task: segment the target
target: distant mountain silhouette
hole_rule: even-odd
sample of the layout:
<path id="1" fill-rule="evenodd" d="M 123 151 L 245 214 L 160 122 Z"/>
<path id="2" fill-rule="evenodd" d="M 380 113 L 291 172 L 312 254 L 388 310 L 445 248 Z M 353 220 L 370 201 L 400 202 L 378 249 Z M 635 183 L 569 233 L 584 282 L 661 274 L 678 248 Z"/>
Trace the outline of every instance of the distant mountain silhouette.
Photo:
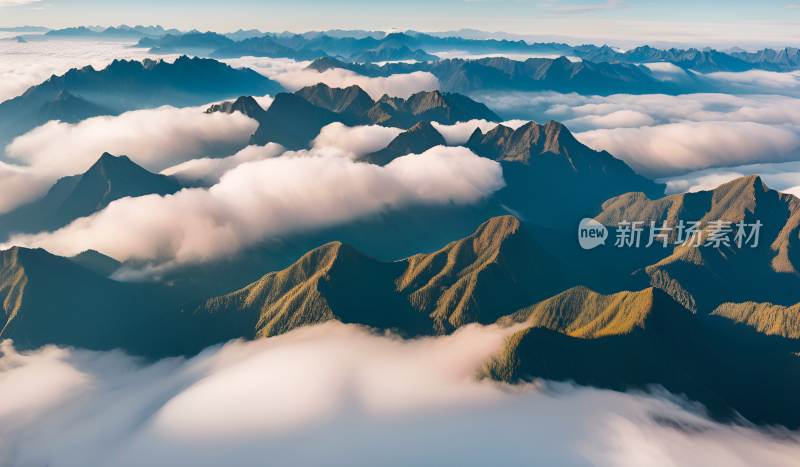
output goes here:
<path id="1" fill-rule="evenodd" d="M 682 68 L 694 70 L 704 73 L 724 71 L 739 72 L 756 68 L 758 67 L 741 59 L 715 50 L 701 51 L 693 48 L 686 50 L 673 48 L 668 50 L 655 49 L 649 46 L 641 46 L 622 53 L 607 47 L 591 50 L 585 53 L 577 51 L 573 53 L 584 60 L 595 62 L 618 62 L 635 64 L 642 63 L 667 62 L 672 63 Z"/>
<path id="2" fill-rule="evenodd" d="M 140 38 L 147 35 L 132 28 L 121 28 L 111 27 L 99 32 L 93 31 L 86 27 L 80 27 L 73 27 L 56 30 L 51 30 L 45 33 L 45 36 L 54 38 L 65 37 L 81 37 L 97 39 L 123 39 L 127 40 Z"/>
<path id="3" fill-rule="evenodd" d="M 222 34 L 226 37 L 234 41 L 238 42 L 243 40 L 252 38 L 257 37 L 262 37 L 268 34 L 256 29 L 244 30 L 240 28 L 240 29 L 234 32 Z"/>
<path id="4" fill-rule="evenodd" d="M 424 63 L 388 63 L 384 65 L 346 63 L 332 59 L 319 59 L 307 67 L 320 72 L 335 68 L 348 69 L 364 76 L 379 77 L 422 71 L 431 73 L 437 77 L 441 91 L 469 94 L 477 91 L 500 90 L 576 92 L 580 94 L 612 95 L 617 93 L 642 94 L 664 92 L 674 92 L 673 85 L 656 80 L 648 72 L 634 65 L 623 63 L 572 62 L 565 57 L 555 59 L 531 58 L 522 62 L 500 57 L 477 59 L 450 59 Z"/>
<path id="5" fill-rule="evenodd" d="M 566 44 L 548 43 L 538 43 L 530 44 L 523 41 L 464 39 L 460 37 L 439 37 L 422 33 L 394 33 L 381 36 L 382 33 L 369 33 L 365 31 L 328 31 L 324 33 L 313 32 L 304 34 L 267 34 L 273 41 L 296 50 L 318 51 L 330 56 L 350 57 L 370 50 L 383 49 L 398 49 L 406 47 L 413 51 L 421 49 L 428 51 L 460 50 L 475 54 L 495 53 L 540 54 L 570 53 L 574 48 Z M 244 49 L 239 56 L 247 55 Z M 348 33 L 358 37 L 347 36 Z"/>
<path id="6" fill-rule="evenodd" d="M 0 237 L 5 238 L 9 233 L 16 232 L 35 233 L 45 229 L 51 231 L 62 227 L 81 217 L 85 217 L 103 209 L 111 202 L 126 197 L 134 197 L 155 194 L 161 195 L 172 194 L 183 188 L 180 182 L 175 178 L 149 172 L 131 161 L 127 156 L 115 157 L 105 152 L 88 171 L 81 175 L 62 178 L 49 191 L 46 196 L 30 204 L 22 206 L 0 217 Z"/>
<path id="7" fill-rule="evenodd" d="M 178 35 L 167 34 L 159 38 L 155 39 L 148 37 L 143 37 L 134 47 L 151 48 L 155 47 L 160 48 L 167 47 L 180 53 L 191 53 L 199 50 L 209 52 L 221 48 L 233 45 L 235 42 L 223 35 L 208 31 L 204 33 L 194 32 Z"/>
<path id="8" fill-rule="evenodd" d="M 749 53 L 741 50 L 737 51 L 732 50 L 727 53 L 711 49 L 700 50 L 693 48 L 687 50 L 674 48 L 667 50 L 658 49 L 645 45 L 623 52 L 619 52 L 607 46 L 600 47 L 578 48 L 573 52 L 574 55 L 591 62 L 620 62 L 632 64 L 666 62 L 674 64 L 682 68 L 705 73 L 725 71 L 730 72 L 739 72 L 755 69 L 780 72 L 793 71 L 800 67 L 800 59 L 797 48 L 789 47 L 777 51 L 772 49 L 764 49 L 754 53 Z"/>
<path id="9" fill-rule="evenodd" d="M 800 54 L 797 47 L 787 47 L 776 51 L 772 49 L 767 48 L 754 53 L 750 53 L 743 51 L 729 53 L 730 55 L 755 65 L 759 68 L 772 71 L 792 71 L 800 69 Z"/>
<path id="10" fill-rule="evenodd" d="M 435 61 L 439 59 L 437 56 L 429 54 L 420 49 L 411 50 L 408 46 L 404 45 L 398 48 L 386 47 L 380 47 L 376 49 L 368 50 L 354 54 L 349 57 L 349 61 L 359 63 L 370 62 L 393 61 L 409 60 L 424 61 Z"/>
<path id="11" fill-rule="evenodd" d="M 637 292 L 623 292 L 608 296 L 597 294 L 583 287 L 578 287 L 500 319 L 501 324 L 524 323 L 529 327 L 511 336 L 504 347 L 481 370 L 482 376 L 513 383 L 534 378 L 562 381 L 621 391 L 646 389 L 648 385 L 658 384 L 675 394 L 684 394 L 692 400 L 702 402 L 716 419 L 737 420 L 737 412 L 756 423 L 779 423 L 789 427 L 800 427 L 800 405 L 793 394 L 800 388 L 800 362 L 794 354 L 766 339 L 751 335 L 734 337 L 723 335 L 704 323 L 661 290 L 650 288 Z"/>
<path id="12" fill-rule="evenodd" d="M 50 107 L 56 106 L 54 112 L 58 114 L 58 108 L 75 101 L 53 103 L 64 90 L 87 101 L 76 106 L 86 111 L 91 103 L 93 109 L 102 108 L 108 115 L 116 115 L 126 111 L 169 105 L 181 107 L 196 105 L 242 95 L 257 95 L 274 94 L 283 90 L 280 85 L 249 69 L 236 69 L 211 59 L 191 58 L 183 56 L 170 63 L 145 59 L 141 62 L 116 60 L 102 70 L 96 70 L 90 66 L 79 69 L 73 69 L 61 76 L 53 76 L 41 84 L 30 88 L 23 94 L 0 104 L 0 145 L 42 123 L 38 112 L 45 106 L 45 114 L 50 110 L 45 104 L 51 102 Z"/>
<path id="13" fill-rule="evenodd" d="M 385 148 L 375 152 L 361 156 L 356 160 L 360 162 L 367 162 L 383 166 L 387 164 L 396 158 L 409 154 L 420 154 L 438 145 L 446 146 L 447 144 L 443 136 L 428 122 L 422 121 L 410 129 L 400 134 Z"/>
<path id="14" fill-rule="evenodd" d="M 272 58 L 291 58 L 299 61 L 304 60 L 311 60 L 321 57 L 325 57 L 329 56 L 325 52 L 318 50 L 311 50 L 302 48 L 298 50 L 277 43 L 268 36 L 254 37 L 222 46 L 209 55 L 214 58 L 235 58 L 243 56 L 269 57 Z"/>

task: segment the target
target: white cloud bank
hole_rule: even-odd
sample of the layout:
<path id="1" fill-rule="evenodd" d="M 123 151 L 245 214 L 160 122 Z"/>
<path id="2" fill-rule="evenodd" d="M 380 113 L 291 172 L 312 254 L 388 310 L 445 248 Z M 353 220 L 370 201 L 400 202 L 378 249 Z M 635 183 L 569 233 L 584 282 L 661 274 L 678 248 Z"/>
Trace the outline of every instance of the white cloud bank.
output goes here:
<path id="1" fill-rule="evenodd" d="M 218 113 L 204 114 L 205 107 L 177 108 L 166 106 L 160 108 L 127 112 L 115 117 L 108 116 L 96 117 L 74 124 L 51 121 L 16 138 L 6 147 L 6 157 L 19 163 L 15 165 L 0 163 L 0 210 L 1 214 L 44 195 L 49 187 L 59 178 L 86 172 L 105 151 L 115 155 L 127 155 L 136 163 L 151 171 L 159 171 L 179 163 L 196 158 L 220 156 L 231 154 L 246 146 L 250 136 L 258 126 L 257 122 L 237 112 L 230 114 Z"/>
<path id="2" fill-rule="evenodd" d="M 666 177 L 714 166 L 721 167 L 760 162 L 781 162 L 800 159 L 800 99 L 775 95 L 690 94 L 677 96 L 657 95 L 641 95 L 585 96 L 547 92 L 490 94 L 480 97 L 488 106 L 507 116 L 529 118 L 541 122 L 552 119 L 563 122 L 580 141 L 597 150 L 606 150 L 644 175 L 651 177 Z"/>
<path id="3" fill-rule="evenodd" d="M 131 258 L 164 262 L 191 263 L 219 257 L 264 239 L 302 230 L 332 225 L 388 208 L 419 203 L 470 203 L 488 195 L 504 186 L 501 167 L 497 162 L 477 156 L 465 148 L 439 146 L 422 154 L 399 157 L 384 167 L 353 162 L 344 151 L 329 148 L 324 151 L 304 151 L 242 164 L 224 173 L 217 184 L 208 189 L 185 189 L 173 195 L 164 196 L 152 195 L 115 201 L 103 210 L 89 217 L 79 219 L 56 232 L 13 236 L 0 250 L 12 246 L 41 247 L 57 255 L 70 256 L 89 249 L 94 249 L 122 261 Z"/>
<path id="4" fill-rule="evenodd" d="M 32 41 L 25 43 L 13 41 L 0 41 L 0 102 L 21 95 L 28 87 L 40 84 L 54 74 L 60 76 L 72 68 L 79 68 L 90 65 L 97 69 L 101 69 L 116 59 L 134 59 L 140 61 L 144 58 L 174 60 L 178 55 L 165 56 L 149 54 L 147 48 L 129 48 L 126 43 L 120 43 L 101 41 L 61 40 L 50 40 L 46 41 Z"/>
<path id="5" fill-rule="evenodd" d="M 623 161 L 640 174 L 653 178 L 673 175 L 720 165 L 736 165 L 760 162 L 782 162 L 800 159 L 800 134 L 777 127 L 753 123 L 707 122 L 700 123 L 692 122 L 637 128 L 622 128 L 610 130 L 596 130 L 577 134 L 576 139 L 596 150 L 606 150 Z"/>
<path id="6" fill-rule="evenodd" d="M 116 117 L 108 116 L 95 117 L 73 124 L 51 121 L 14 139 L 6 148 L 6 156 L 31 166 L 32 171 L 38 175 L 57 177 L 85 172 L 105 151 L 117 155 L 128 155 L 133 161 L 149 170 L 159 171 L 176 164 L 204 155 L 228 155 L 244 147 L 258 125 L 256 121 L 238 112 L 230 114 L 220 113 L 204 114 L 206 106 L 177 109 L 168 105 L 159 108 L 126 112 Z"/>
<path id="7" fill-rule="evenodd" d="M 356 156 L 374 152 L 384 148 L 398 135 L 405 130 L 400 129 L 373 125 L 349 127 L 339 122 L 335 122 L 322 128 L 319 135 L 312 142 L 312 147 L 318 149 L 325 147 L 334 147 L 342 149 Z"/>
<path id="8" fill-rule="evenodd" d="M 0 214 L 9 212 L 19 206 L 33 201 L 42 196 L 49 189 L 52 184 L 52 180 L 40 177 L 32 174 L 25 168 L 7 164 L 0 162 Z"/>
<path id="9" fill-rule="evenodd" d="M 385 94 L 395 97 L 407 98 L 414 93 L 422 91 L 430 91 L 438 89 L 438 80 L 433 74 L 426 72 L 418 72 L 407 74 L 397 74 L 386 77 L 367 77 L 345 69 L 331 69 L 321 73 L 314 70 L 304 70 L 311 62 L 296 62 L 290 59 L 277 59 L 262 57 L 244 57 L 235 59 L 220 60 L 234 67 L 248 67 L 276 81 L 290 91 L 295 91 L 304 87 L 320 83 L 324 83 L 332 87 L 344 88 L 353 85 L 358 85 L 376 101 Z"/>
<path id="10" fill-rule="evenodd" d="M 706 169 L 680 176 L 659 179 L 655 181 L 667 184 L 667 194 L 711 190 L 722 184 L 747 175 L 758 174 L 766 185 L 775 190 L 796 195 L 800 192 L 800 161 L 769 164 L 751 164 L 738 166 Z"/>
<path id="11" fill-rule="evenodd" d="M 795 466 L 800 452 L 797 434 L 716 424 L 686 408 L 677 397 L 618 393 L 560 384 L 540 384 L 515 387 L 473 379 L 476 368 L 501 345 L 509 330 L 471 325 L 449 336 L 406 341 L 374 334 L 354 325 L 330 323 L 297 330 L 279 337 L 215 346 L 188 360 L 177 358 L 144 364 L 120 352 L 95 352 L 46 347 L 31 353 L 18 354 L 7 340 L 2 344 L 0 362 L 0 463 L 5 466 L 50 465 L 64 467 L 93 467 L 261 465 L 328 466 L 363 466 L 504 465 L 658 467 L 727 466 Z"/>

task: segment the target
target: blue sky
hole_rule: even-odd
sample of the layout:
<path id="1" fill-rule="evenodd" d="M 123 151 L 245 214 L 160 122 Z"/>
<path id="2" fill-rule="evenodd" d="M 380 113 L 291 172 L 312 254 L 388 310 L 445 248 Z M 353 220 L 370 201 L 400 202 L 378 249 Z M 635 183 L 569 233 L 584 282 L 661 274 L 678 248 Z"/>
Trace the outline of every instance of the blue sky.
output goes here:
<path id="1" fill-rule="evenodd" d="M 291 30 L 296 32 L 334 28 L 375 30 L 393 28 L 433 31 L 467 28 L 539 35 L 557 34 L 576 37 L 633 40 L 642 39 L 681 42 L 696 40 L 713 44 L 735 40 L 767 43 L 776 41 L 791 45 L 800 41 L 800 0 L 763 0 L 759 1 L 687 0 L 657 1 L 622 0 L 483 0 L 475 1 L 453 0 L 406 0 L 387 2 L 360 0 L 323 1 L 319 0 L 270 1 L 258 0 L 139 0 L 133 1 L 83 0 L 47 0 L 18 4 L 30 0 L 0 0 L 0 25 L 11 26 L 28 24 L 61 27 L 81 25 L 156 24 L 183 29 L 213 30 L 219 32 L 255 28 L 265 31 Z"/>

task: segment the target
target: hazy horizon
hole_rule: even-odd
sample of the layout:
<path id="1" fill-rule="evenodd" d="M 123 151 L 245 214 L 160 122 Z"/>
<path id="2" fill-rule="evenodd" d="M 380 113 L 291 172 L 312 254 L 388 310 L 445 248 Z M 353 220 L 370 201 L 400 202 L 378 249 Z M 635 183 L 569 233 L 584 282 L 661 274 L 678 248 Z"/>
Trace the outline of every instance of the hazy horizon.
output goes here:
<path id="1" fill-rule="evenodd" d="M 800 42 L 800 5 L 789 0 L 770 0 L 756 4 L 748 2 L 638 2 L 571 0 L 542 3 L 523 1 L 480 1 L 444 0 L 433 2 L 412 1 L 391 5 L 353 0 L 331 4 L 314 0 L 303 0 L 289 5 L 278 3 L 258 3 L 247 0 L 226 1 L 224 11 L 218 11 L 219 4 L 209 1 L 190 4 L 186 2 L 165 3 L 149 1 L 109 5 L 95 0 L 57 0 L 50 2 L 22 0 L 0 0 L 0 28 L 29 25 L 56 28 L 96 25 L 161 25 L 166 28 L 193 29 L 222 33 L 252 29 L 274 32 L 301 32 L 337 29 L 389 30 L 394 29 L 433 32 L 467 29 L 533 36 L 559 36 L 577 41 L 609 42 L 622 48 L 655 42 L 718 47 L 740 47 L 789 46 Z"/>

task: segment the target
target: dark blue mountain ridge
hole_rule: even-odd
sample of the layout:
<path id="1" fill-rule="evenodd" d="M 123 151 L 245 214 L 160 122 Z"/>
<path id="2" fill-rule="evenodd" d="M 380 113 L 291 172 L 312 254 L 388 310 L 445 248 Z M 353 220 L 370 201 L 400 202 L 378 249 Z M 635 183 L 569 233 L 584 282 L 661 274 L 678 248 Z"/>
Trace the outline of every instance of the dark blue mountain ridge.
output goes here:
<path id="1" fill-rule="evenodd" d="M 21 95 L 0 104 L 0 145 L 42 123 L 37 112 L 47 103 L 55 101 L 64 90 L 83 99 L 95 106 L 102 107 L 105 115 L 117 115 L 126 111 L 170 105 L 180 107 L 200 105 L 242 95 L 258 95 L 275 94 L 284 90 L 282 86 L 248 68 L 236 69 L 212 59 L 192 58 L 181 56 L 174 63 L 145 59 L 141 61 L 116 60 L 100 71 L 90 66 L 79 69 L 72 69 L 60 76 L 54 75 L 39 85 L 31 87 Z"/>

